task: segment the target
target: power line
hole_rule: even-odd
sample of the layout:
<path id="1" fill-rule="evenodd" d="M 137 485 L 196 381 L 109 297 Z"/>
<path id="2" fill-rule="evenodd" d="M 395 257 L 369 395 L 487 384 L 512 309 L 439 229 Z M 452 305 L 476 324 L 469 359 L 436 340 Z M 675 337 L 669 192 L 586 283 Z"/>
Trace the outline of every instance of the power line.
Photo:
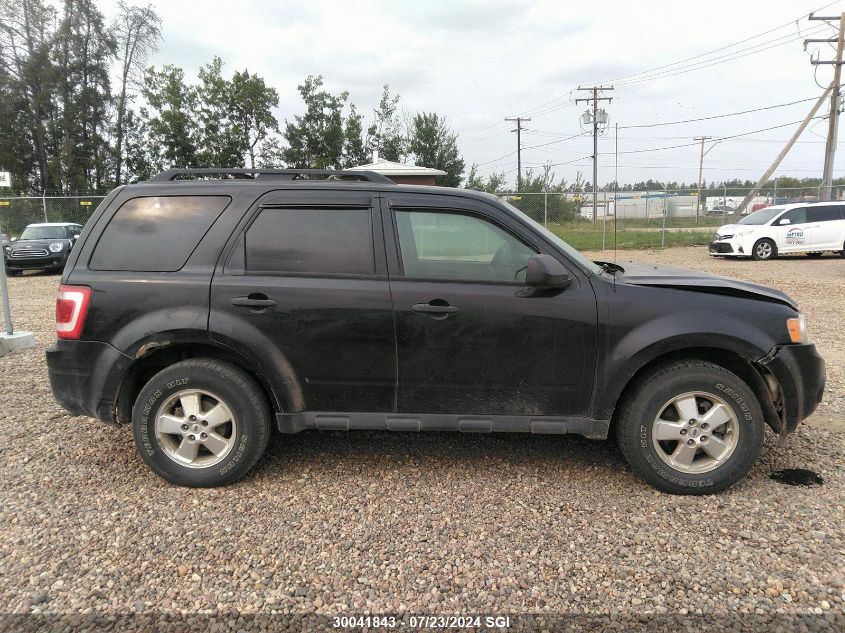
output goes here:
<path id="1" fill-rule="evenodd" d="M 718 142 L 753 134 L 783 128 L 803 122 L 800 120 L 787 123 L 742 133 L 721 137 L 716 137 L 713 140 Z M 662 147 L 623 151 L 619 152 L 621 154 L 634 154 L 643 153 L 694 146 L 700 144 L 697 142 L 693 142 Z M 812 118 L 817 119 L 826 118 L 826 114 Z"/>
<path id="2" fill-rule="evenodd" d="M 751 113 L 775 109 L 781 107 L 785 107 L 816 100 L 818 96 L 813 97 L 790 102 L 746 110 L 723 114 L 683 120 L 648 124 L 624 125 L 620 125 L 620 129 L 650 128 L 704 121 L 743 115 Z"/>
<path id="3" fill-rule="evenodd" d="M 622 82 L 630 78 L 646 74 L 650 74 L 657 71 L 680 65 L 687 62 L 703 58 L 740 45 L 791 26 L 803 18 L 808 18 L 810 14 L 823 10 L 838 3 L 835 1 L 822 6 L 807 14 L 802 14 L 797 18 L 779 26 L 724 46 L 714 49 L 710 51 L 647 70 L 607 80 L 609 82 Z"/>
<path id="4" fill-rule="evenodd" d="M 810 13 L 802 14 L 793 20 L 778 26 L 737 41 L 697 55 L 635 73 L 605 80 L 597 83 L 635 83 L 631 79 L 653 74 L 659 71 L 673 72 L 678 70 L 681 65 L 692 61 L 702 59 L 698 64 L 706 64 L 713 59 L 703 60 L 703 58 L 710 57 L 715 54 L 741 45 L 791 26 L 800 20 L 809 17 Z M 547 114 L 558 109 L 553 104 L 572 95 L 572 90 L 565 94 L 559 95 L 539 105 L 524 111 L 523 114 L 531 114 L 535 116 L 541 116 L 536 113 L 543 109 L 548 108 L 543 114 Z M 781 36 L 768 42 L 759 43 L 751 48 L 762 46 L 783 38 L 787 36 Z M 815 13 L 838 3 L 831 2 L 814 10 Z M 733 56 L 742 51 L 733 51 Z M 559 107 L 566 107 L 569 103 Z"/>
<path id="5" fill-rule="evenodd" d="M 793 42 L 802 40 L 804 38 L 791 35 L 781 37 L 738 51 L 691 65 L 652 75 L 618 82 L 621 86 L 667 78 L 700 70 L 739 59 L 776 48 Z M 825 26 L 821 26 L 806 32 L 812 34 L 825 30 Z"/>

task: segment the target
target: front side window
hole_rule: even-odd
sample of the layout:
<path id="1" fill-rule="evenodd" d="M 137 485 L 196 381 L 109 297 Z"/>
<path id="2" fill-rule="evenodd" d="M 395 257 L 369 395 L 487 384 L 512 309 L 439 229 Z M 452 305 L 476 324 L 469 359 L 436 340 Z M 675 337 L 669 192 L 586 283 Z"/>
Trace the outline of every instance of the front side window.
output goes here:
<path id="1" fill-rule="evenodd" d="M 357 274 L 370 275 L 374 273 L 374 257 L 370 208 L 264 208 L 246 232 L 245 241 L 246 269 L 251 272 L 268 273 Z"/>
<path id="2" fill-rule="evenodd" d="M 232 199 L 227 196 L 151 196 L 134 198 L 125 202 L 112 217 L 99 239 L 90 261 L 90 268 L 94 270 L 114 271 L 173 272 L 182 268 L 207 231 Z"/>
<path id="3" fill-rule="evenodd" d="M 515 283 L 524 281 L 528 259 L 538 252 L 498 226 L 481 218 L 454 211 L 406 210 L 397 210 L 395 214 L 402 266 L 405 276 L 411 278 Z"/>
<path id="4" fill-rule="evenodd" d="M 836 221 L 843 218 L 842 209 L 843 207 L 835 205 L 824 205 L 820 206 L 807 207 L 807 222 L 819 222 Z"/>
<path id="5" fill-rule="evenodd" d="M 741 219 L 740 219 L 738 223 L 744 225 L 762 225 L 766 224 L 776 216 L 783 211 L 783 207 L 769 207 L 764 209 L 756 211 Z"/>
<path id="6" fill-rule="evenodd" d="M 788 219 L 790 225 L 803 224 L 807 222 L 807 211 L 806 207 L 802 207 L 798 208 L 795 208 L 788 211 L 781 216 L 776 220 L 775 224 L 780 224 L 783 219 Z"/>

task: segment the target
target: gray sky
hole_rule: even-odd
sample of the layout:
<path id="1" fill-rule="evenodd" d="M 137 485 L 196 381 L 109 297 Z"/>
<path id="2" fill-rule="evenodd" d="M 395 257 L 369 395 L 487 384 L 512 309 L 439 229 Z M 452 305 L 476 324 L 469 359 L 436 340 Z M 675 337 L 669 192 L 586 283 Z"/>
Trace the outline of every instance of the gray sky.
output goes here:
<path id="1" fill-rule="evenodd" d="M 583 108 L 571 102 L 577 86 L 599 82 L 615 84 L 608 110 L 611 125 L 619 123 L 619 179 L 622 183 L 648 179 L 693 182 L 698 176 L 698 147 L 693 145 L 660 151 L 628 152 L 691 143 L 694 136 L 722 137 L 800 121 L 812 105 L 810 101 L 749 114 L 693 123 L 646 128 L 624 128 L 630 126 L 693 119 L 809 99 L 821 93 L 801 40 L 833 33 L 821 23 L 795 19 L 828 4 L 820 13 L 831 16 L 845 10 L 845 0 L 830 4 L 824 0 L 712 0 L 707 3 L 656 1 L 623 2 L 466 0 L 318 2 L 152 0 L 164 22 L 164 40 L 152 63 L 180 65 L 190 77 L 215 54 L 222 57 L 229 72 L 246 68 L 263 76 L 280 94 L 279 120 L 290 119 L 303 108 L 296 87 L 307 74 L 322 74 L 331 92 L 346 90 L 368 121 L 385 82 L 399 95 L 405 112 L 434 111 L 446 115 L 459 136 L 459 145 L 467 165 L 478 162 L 482 174 L 504 170 L 515 181 L 516 139 L 505 116 L 528 115 L 522 146 L 546 145 L 523 150 L 523 166 L 569 162 L 553 169 L 571 182 L 579 169 L 590 180 L 592 143 L 589 136 L 554 142 L 580 133 L 579 115 Z M 705 157 L 705 180 L 759 177 L 798 124 L 719 143 Z M 816 120 L 776 173 L 800 177 L 821 175 L 826 123 Z M 600 142 L 599 183 L 614 180 L 613 129 Z M 707 53 L 760 34 L 747 42 L 649 74 L 633 75 Z M 826 87 L 832 75 L 832 66 L 818 67 L 818 82 Z M 100 0 L 103 12 L 113 16 L 115 1 Z M 845 151 L 837 159 L 835 177 L 843 174 Z M 822 58 L 831 59 L 834 50 L 823 44 Z"/>

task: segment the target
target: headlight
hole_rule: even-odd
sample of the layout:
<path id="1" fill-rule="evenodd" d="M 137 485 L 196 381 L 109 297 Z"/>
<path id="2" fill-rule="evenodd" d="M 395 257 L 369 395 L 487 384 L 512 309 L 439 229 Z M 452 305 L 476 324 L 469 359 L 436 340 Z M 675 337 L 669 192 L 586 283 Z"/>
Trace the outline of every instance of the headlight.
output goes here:
<path id="1" fill-rule="evenodd" d="M 809 340 L 805 318 L 801 313 L 798 317 L 787 319 L 787 329 L 792 343 L 807 344 Z"/>
<path id="2" fill-rule="evenodd" d="M 64 246 L 62 243 L 57 242 L 55 243 L 51 243 L 49 246 L 49 250 L 54 253 L 56 253 L 61 252 Z"/>

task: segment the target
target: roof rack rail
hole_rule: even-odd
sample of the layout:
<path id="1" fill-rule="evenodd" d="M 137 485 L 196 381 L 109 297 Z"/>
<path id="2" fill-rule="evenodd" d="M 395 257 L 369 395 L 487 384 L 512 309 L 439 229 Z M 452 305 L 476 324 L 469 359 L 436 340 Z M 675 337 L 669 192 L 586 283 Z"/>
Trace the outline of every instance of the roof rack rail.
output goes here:
<path id="1" fill-rule="evenodd" d="M 180 176 L 193 175 L 207 176 L 220 175 L 229 175 L 238 180 L 274 179 L 283 180 L 300 180 L 310 176 L 323 176 L 327 179 L 348 180 L 353 180 L 383 184 L 396 184 L 384 175 L 368 170 L 357 171 L 318 169 L 266 169 L 198 168 L 175 168 L 163 171 L 149 179 L 148 182 L 171 182 L 180 180 Z"/>

